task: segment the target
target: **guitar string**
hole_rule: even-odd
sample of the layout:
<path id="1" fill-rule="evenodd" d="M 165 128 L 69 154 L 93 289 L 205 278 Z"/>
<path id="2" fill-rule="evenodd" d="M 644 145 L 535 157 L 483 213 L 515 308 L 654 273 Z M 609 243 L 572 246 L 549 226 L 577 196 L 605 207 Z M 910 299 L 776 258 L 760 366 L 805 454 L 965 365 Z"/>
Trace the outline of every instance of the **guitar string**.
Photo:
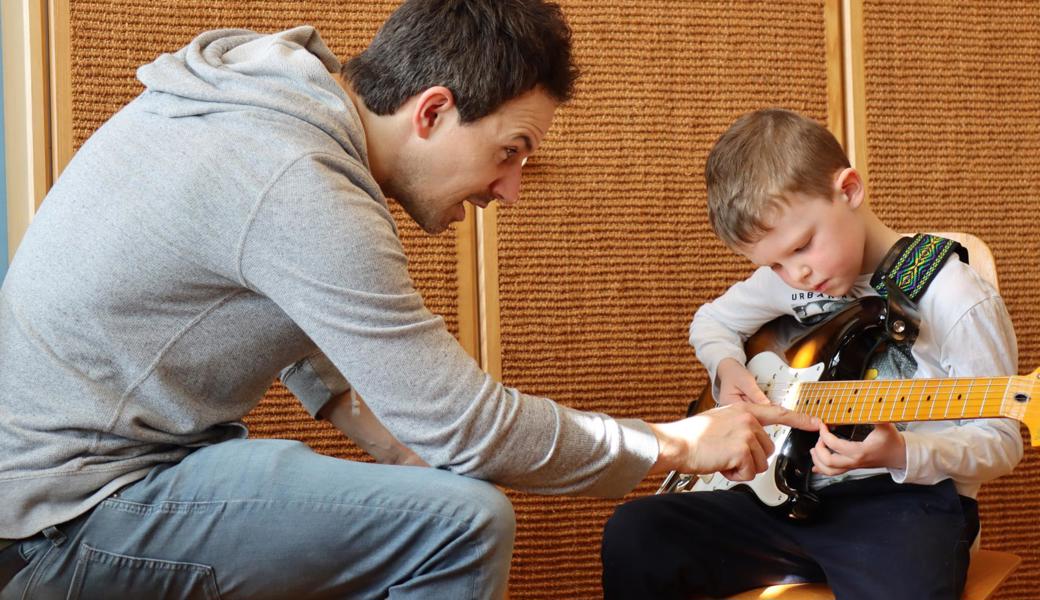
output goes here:
<path id="1" fill-rule="evenodd" d="M 934 416 L 931 408 L 926 418 L 921 418 L 920 409 L 923 404 L 932 404 L 948 388 L 950 392 L 942 419 L 949 418 L 949 409 L 954 400 L 954 393 L 962 392 L 956 396 L 964 417 L 977 411 L 979 416 L 986 416 L 986 408 L 993 384 L 998 381 L 1007 381 L 1006 390 L 1010 388 L 1014 377 L 992 377 L 988 378 L 932 379 L 810 382 L 793 382 L 770 386 L 770 392 L 784 399 L 793 387 L 805 388 L 799 390 L 800 399 L 795 408 L 834 422 L 838 411 L 844 411 L 843 419 L 858 408 L 857 417 L 849 422 L 906 421 L 907 404 L 917 403 L 914 420 L 940 420 Z M 986 390 L 978 397 L 971 395 L 971 389 L 981 381 L 986 382 Z M 890 401 L 886 404 L 884 397 L 892 398 L 890 391 L 898 385 L 899 402 Z M 919 383 L 922 388 L 916 400 L 913 395 L 913 387 Z M 895 412 L 900 404 L 904 407 L 902 416 L 896 419 Z M 877 419 L 873 417 L 874 404 L 879 406 Z M 885 406 L 890 407 L 888 418 L 883 418 Z M 820 415 L 816 409 L 826 402 Z M 868 408 L 867 418 L 863 419 L 863 410 Z M 887 386 L 886 393 L 880 393 L 882 386 Z M 868 388 L 867 393 L 861 394 L 860 388 Z M 992 416 L 1000 416 L 1001 411 L 996 410 Z M 1001 394 L 1001 408 L 1006 394 Z M 906 393 L 902 393 L 905 386 L 910 386 Z M 925 394 L 930 389 L 932 393 Z"/>

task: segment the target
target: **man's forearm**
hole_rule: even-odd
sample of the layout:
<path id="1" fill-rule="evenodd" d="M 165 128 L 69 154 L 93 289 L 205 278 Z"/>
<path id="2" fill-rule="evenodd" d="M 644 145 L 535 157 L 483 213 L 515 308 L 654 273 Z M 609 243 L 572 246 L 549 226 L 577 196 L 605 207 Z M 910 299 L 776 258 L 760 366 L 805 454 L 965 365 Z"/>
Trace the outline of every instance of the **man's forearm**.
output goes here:
<path id="1" fill-rule="evenodd" d="M 429 465 L 387 430 L 360 397 L 351 390 L 329 400 L 318 414 L 319 418 L 326 419 L 382 464 L 390 464 L 420 466 Z"/>

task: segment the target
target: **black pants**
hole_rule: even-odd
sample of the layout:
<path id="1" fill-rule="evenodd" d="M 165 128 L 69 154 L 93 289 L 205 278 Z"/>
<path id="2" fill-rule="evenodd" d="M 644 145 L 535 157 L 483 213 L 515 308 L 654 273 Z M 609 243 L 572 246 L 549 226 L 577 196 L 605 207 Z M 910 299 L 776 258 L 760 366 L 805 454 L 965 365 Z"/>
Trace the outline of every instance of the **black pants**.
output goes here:
<path id="1" fill-rule="evenodd" d="M 605 527 L 602 551 L 605 600 L 632 599 L 689 599 L 694 593 L 720 598 L 751 588 L 781 583 L 827 581 L 839 600 L 959 600 L 963 587 L 972 543 L 979 530 L 977 502 L 958 495 L 951 480 L 930 486 L 895 484 L 888 475 L 835 484 L 821 490 L 821 509 L 812 523 L 798 523 L 763 507 L 751 494 L 737 490 L 648 496 L 620 505 Z"/>

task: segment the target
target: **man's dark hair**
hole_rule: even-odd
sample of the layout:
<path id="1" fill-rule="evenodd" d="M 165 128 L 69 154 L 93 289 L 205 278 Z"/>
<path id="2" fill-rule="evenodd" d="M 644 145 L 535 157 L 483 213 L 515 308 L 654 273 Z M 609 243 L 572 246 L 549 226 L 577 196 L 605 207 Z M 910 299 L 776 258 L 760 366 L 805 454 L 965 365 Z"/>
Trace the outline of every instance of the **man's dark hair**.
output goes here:
<path id="1" fill-rule="evenodd" d="M 411 97 L 433 86 L 445 86 L 453 92 L 461 122 L 472 122 L 492 113 L 505 103 L 539 86 L 560 104 L 570 99 L 578 72 L 571 59 L 571 32 L 558 4 L 542 0 L 407 0 L 385 22 L 367 49 L 344 65 L 342 73 L 370 110 L 379 115 L 392 114 Z"/>

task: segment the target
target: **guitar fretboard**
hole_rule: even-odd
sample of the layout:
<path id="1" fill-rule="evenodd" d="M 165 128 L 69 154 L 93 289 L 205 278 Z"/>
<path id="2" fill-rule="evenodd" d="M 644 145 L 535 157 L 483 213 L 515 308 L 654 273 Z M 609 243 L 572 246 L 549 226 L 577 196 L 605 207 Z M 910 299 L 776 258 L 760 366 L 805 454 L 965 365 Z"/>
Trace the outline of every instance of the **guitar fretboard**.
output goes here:
<path id="1" fill-rule="evenodd" d="M 826 423 L 842 424 L 1006 417 L 1022 420 L 1036 384 L 1032 377 L 1009 377 L 813 382 L 794 383 L 790 391 L 798 398 L 795 410 L 818 417 Z"/>

